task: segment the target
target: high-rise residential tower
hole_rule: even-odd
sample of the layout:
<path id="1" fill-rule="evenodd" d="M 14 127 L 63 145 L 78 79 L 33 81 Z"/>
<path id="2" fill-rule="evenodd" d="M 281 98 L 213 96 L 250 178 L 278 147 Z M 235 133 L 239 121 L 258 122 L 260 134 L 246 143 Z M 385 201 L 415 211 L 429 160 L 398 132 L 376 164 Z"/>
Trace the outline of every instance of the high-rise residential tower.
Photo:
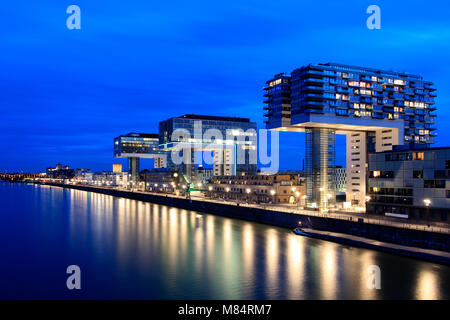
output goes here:
<path id="1" fill-rule="evenodd" d="M 393 145 L 416 144 L 428 145 L 434 143 L 435 129 L 434 125 L 435 109 L 434 104 L 435 90 L 432 82 L 426 81 L 421 76 L 400 72 L 389 71 L 330 63 L 324 64 L 311 64 L 295 70 L 289 75 L 280 73 L 266 83 L 265 92 L 266 128 L 276 130 L 306 132 L 305 170 L 307 185 L 308 206 L 325 208 L 333 201 L 336 189 L 335 180 L 335 134 L 345 134 L 347 138 L 347 201 L 351 201 L 354 205 L 364 206 L 366 199 L 367 171 L 367 153 L 391 150 Z"/>

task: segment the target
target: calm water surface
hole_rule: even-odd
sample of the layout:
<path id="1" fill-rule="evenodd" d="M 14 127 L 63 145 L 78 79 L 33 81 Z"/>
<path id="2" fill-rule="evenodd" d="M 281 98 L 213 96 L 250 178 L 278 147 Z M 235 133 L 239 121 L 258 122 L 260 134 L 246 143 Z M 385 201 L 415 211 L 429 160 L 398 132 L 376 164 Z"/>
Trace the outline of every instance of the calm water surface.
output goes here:
<path id="1" fill-rule="evenodd" d="M 0 183 L 0 298 L 107 299 L 111 298 L 130 299 L 392 299 L 450 299 L 450 267 L 441 265 L 294 235 L 290 230 L 148 203 L 75 190 L 66 190 L 56 187 Z M 80 265 L 82 273 L 82 290 L 66 290 L 66 267 L 72 264 Z M 366 287 L 367 269 L 371 264 L 381 267 L 381 290 L 371 290 Z"/>

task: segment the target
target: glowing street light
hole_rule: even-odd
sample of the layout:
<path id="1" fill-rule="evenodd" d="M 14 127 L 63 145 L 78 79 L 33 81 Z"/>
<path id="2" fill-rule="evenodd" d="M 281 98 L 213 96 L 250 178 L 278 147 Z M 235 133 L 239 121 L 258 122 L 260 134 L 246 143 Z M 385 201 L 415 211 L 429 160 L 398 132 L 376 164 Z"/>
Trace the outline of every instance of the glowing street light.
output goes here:
<path id="1" fill-rule="evenodd" d="M 276 191 L 275 190 L 271 190 L 270 193 L 272 196 L 276 194 Z"/>
<path id="2" fill-rule="evenodd" d="M 426 212 L 427 210 L 427 219 L 429 219 L 429 207 L 431 203 L 431 200 L 428 198 L 424 199 L 423 201 L 427 209 Z M 428 227 L 430 226 L 428 222 Z"/>
<path id="3" fill-rule="evenodd" d="M 250 187 L 249 189 L 248 187 L 246 190 L 247 193 L 250 193 L 251 191 Z"/>

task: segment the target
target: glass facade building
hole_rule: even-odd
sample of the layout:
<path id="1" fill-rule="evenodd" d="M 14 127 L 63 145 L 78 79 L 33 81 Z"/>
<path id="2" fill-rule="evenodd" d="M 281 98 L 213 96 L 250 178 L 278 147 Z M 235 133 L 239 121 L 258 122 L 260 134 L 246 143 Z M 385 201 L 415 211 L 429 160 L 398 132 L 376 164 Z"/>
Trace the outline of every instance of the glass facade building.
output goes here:
<path id="1" fill-rule="evenodd" d="M 170 150 L 176 146 L 178 142 L 184 142 L 190 144 L 194 151 L 209 151 L 214 153 L 214 175 L 235 175 L 242 172 L 249 173 L 256 173 L 256 159 L 252 162 L 251 151 L 256 155 L 256 132 L 257 126 L 255 122 L 252 122 L 247 118 L 210 116 L 188 114 L 178 117 L 174 117 L 159 123 L 159 143 L 163 149 Z M 185 164 L 183 170 L 189 175 L 193 175 L 193 159 L 191 163 Z M 237 159 L 237 154 L 241 154 L 243 158 Z M 216 133 L 213 137 L 210 133 Z"/>
<path id="2" fill-rule="evenodd" d="M 376 153 L 369 153 L 368 171 L 369 169 L 368 189 L 369 199 L 367 205 L 367 213 L 372 214 L 385 215 L 403 218 L 424 219 L 439 221 L 449 221 L 450 207 L 450 147 L 421 149 L 417 148 L 406 150 L 401 149 Z"/>
<path id="3" fill-rule="evenodd" d="M 154 168 L 163 168 L 171 165 L 169 163 L 168 151 L 160 150 L 159 145 L 159 138 L 158 134 L 134 133 L 127 133 L 129 134 L 119 136 L 114 139 L 114 157 L 119 158 L 128 158 L 128 169 L 131 176 L 131 182 L 136 184 L 139 178 L 140 166 L 140 158 L 150 158 L 154 159 Z"/>
<path id="4" fill-rule="evenodd" d="M 119 136 L 114 139 L 114 157 L 124 157 L 140 155 L 144 156 L 148 154 L 157 153 L 159 152 L 159 138 L 158 134 L 132 133 L 127 133 L 129 134 Z"/>

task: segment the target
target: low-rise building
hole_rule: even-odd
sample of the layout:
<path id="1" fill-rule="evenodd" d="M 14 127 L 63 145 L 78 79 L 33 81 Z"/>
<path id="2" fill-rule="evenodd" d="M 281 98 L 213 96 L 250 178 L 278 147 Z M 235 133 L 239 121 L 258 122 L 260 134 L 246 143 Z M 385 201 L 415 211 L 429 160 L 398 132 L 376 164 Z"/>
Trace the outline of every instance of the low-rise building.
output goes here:
<path id="1" fill-rule="evenodd" d="M 125 172 L 121 172 L 119 173 L 106 171 L 102 172 L 90 172 L 90 170 L 79 170 L 71 181 L 71 182 L 81 184 L 93 185 L 102 186 L 114 186 L 127 187 L 129 182 L 128 178 L 129 174 Z"/>
<path id="2" fill-rule="evenodd" d="M 425 219 L 439 221 L 449 221 L 450 207 L 450 147 L 436 148 L 408 149 L 397 148 L 393 151 L 389 151 L 377 153 L 369 153 L 368 172 L 368 182 L 369 194 L 367 198 L 367 213 L 415 219 Z"/>
<path id="3" fill-rule="evenodd" d="M 46 177 L 52 179 L 70 179 L 74 177 L 76 172 L 67 165 L 63 166 L 63 165 L 59 163 L 54 167 L 48 167 L 46 170 Z"/>
<path id="4" fill-rule="evenodd" d="M 203 185 L 205 185 L 213 178 L 214 174 L 214 169 L 212 168 L 207 168 L 201 167 L 199 166 L 196 171 L 196 174 L 198 178 Z"/>
<path id="5" fill-rule="evenodd" d="M 215 176 L 207 186 L 207 196 L 211 198 L 217 198 L 256 203 L 271 203 L 300 204 L 304 203 L 306 198 L 305 191 L 305 185 L 303 179 L 299 175 L 291 174 L 278 174 L 274 175 L 252 175 L 230 176 Z"/>
<path id="6" fill-rule="evenodd" d="M 183 176 L 178 171 L 174 171 L 170 168 L 158 168 L 160 169 L 145 170 L 141 172 L 141 182 L 139 188 L 142 189 L 153 192 L 172 193 L 176 193 L 180 190 L 186 190 L 188 186 Z"/>

